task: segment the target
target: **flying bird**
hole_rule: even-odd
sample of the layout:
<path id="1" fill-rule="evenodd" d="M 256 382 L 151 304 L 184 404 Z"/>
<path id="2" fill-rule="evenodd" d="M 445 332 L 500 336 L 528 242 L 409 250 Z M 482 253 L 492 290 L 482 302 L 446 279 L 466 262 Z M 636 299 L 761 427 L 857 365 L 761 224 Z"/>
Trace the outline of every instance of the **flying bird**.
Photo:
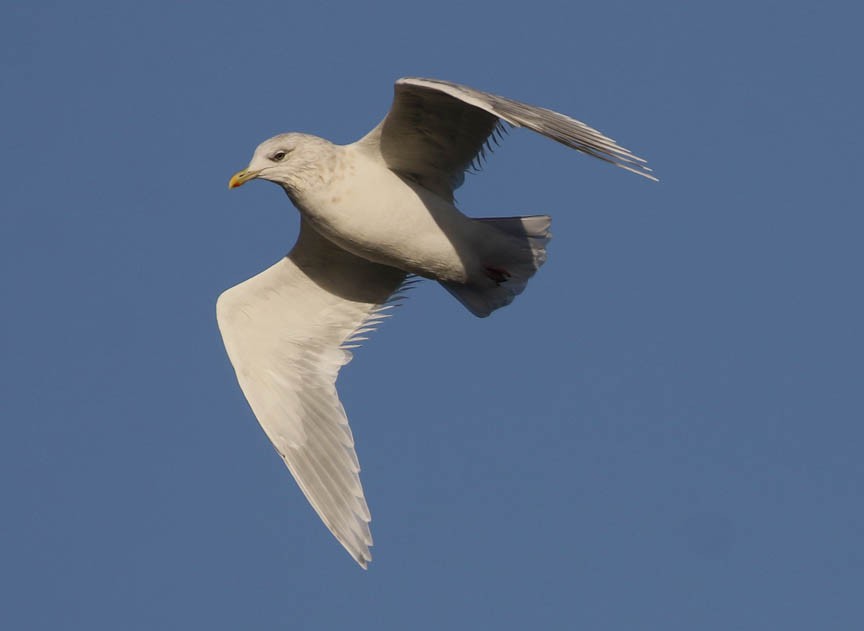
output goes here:
<path id="1" fill-rule="evenodd" d="M 262 427 L 315 511 L 341 544 L 364 569 L 371 560 L 370 515 L 359 476 L 360 469 L 351 429 L 334 385 L 339 371 L 351 358 L 351 351 L 389 312 L 407 286 L 421 277 L 437 281 L 477 317 L 485 317 L 513 300 L 545 261 L 551 219 L 547 216 L 470 219 L 455 206 L 453 194 L 467 174 L 483 160 L 506 126 L 528 128 L 574 149 L 650 179 L 655 179 L 643 160 L 594 129 L 568 116 L 446 81 L 417 78 L 398 79 L 391 109 L 379 125 L 353 144 L 337 145 L 318 137 L 297 133 L 281 134 L 259 144 L 248 167 L 230 178 L 229 189 L 257 178 L 281 185 L 301 215 L 299 237 L 290 253 L 269 268 L 221 294 L 216 305 L 218 326 L 242 391 Z"/>

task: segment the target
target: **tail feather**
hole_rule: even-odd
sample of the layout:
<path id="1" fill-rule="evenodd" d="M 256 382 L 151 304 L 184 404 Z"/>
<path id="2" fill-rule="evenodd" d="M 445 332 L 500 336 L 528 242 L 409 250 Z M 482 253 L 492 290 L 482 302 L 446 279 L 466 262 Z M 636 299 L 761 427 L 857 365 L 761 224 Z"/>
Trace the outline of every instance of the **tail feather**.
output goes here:
<path id="1" fill-rule="evenodd" d="M 486 317 L 494 311 L 511 303 L 515 297 L 523 292 L 529 280 L 546 260 L 546 247 L 551 238 L 550 226 L 551 218 L 545 215 L 534 216 L 478 219 L 476 221 L 487 223 L 514 238 L 511 247 L 497 260 L 488 261 L 493 272 L 481 283 L 460 284 L 441 282 L 442 286 L 461 302 L 475 316 Z M 500 272 L 504 272 L 505 279 L 501 280 L 502 276 Z"/>

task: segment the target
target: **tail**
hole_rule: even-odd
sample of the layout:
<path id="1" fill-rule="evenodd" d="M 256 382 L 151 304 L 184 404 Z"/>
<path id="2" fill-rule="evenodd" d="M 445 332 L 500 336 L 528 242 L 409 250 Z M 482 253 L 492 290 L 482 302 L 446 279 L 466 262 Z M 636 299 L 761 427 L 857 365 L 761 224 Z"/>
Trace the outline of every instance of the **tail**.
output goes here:
<path id="1" fill-rule="evenodd" d="M 475 221 L 486 223 L 512 237 L 508 248 L 494 260 L 489 261 L 483 282 L 463 284 L 441 282 L 442 286 L 461 302 L 471 313 L 478 317 L 486 317 L 494 311 L 511 303 L 515 297 L 523 292 L 529 280 L 546 260 L 546 247 L 551 238 L 550 228 L 551 218 L 545 215 L 536 216 L 476 219 Z"/>

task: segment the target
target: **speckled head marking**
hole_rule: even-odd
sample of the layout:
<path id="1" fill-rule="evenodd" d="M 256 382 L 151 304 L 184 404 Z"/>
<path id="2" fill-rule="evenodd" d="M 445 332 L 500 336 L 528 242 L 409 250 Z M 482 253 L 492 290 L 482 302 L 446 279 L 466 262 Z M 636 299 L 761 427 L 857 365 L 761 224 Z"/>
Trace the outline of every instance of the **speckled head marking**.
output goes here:
<path id="1" fill-rule="evenodd" d="M 311 187 L 328 184 L 338 168 L 339 147 L 322 138 L 306 134 L 296 133 L 285 133 L 266 140 L 257 147 L 248 167 L 234 175 L 229 182 L 229 188 L 235 188 L 252 179 L 261 179 L 270 181 L 280 185 L 290 194 L 295 194 Z"/>

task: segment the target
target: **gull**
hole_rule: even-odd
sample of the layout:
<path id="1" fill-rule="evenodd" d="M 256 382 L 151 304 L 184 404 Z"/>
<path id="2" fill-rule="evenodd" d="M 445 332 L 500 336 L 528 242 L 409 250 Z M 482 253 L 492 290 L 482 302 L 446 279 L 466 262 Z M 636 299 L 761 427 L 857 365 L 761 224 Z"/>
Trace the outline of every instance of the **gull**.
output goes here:
<path id="1" fill-rule="evenodd" d="M 588 125 L 556 112 L 445 81 L 419 78 L 398 79 L 391 108 L 379 125 L 353 144 L 338 145 L 311 135 L 287 132 L 260 143 L 248 167 L 230 178 L 229 189 L 257 178 L 280 184 L 301 216 L 299 235 L 291 252 L 266 270 L 220 294 L 216 306 L 218 326 L 240 386 L 256 418 L 321 520 L 364 570 L 371 560 L 370 514 L 359 475 L 360 468 L 348 419 L 334 387 L 340 368 L 351 360 L 351 352 L 403 297 L 405 288 L 422 277 L 437 281 L 477 317 L 485 317 L 513 300 L 545 261 L 550 222 L 548 215 L 475 219 L 465 216 L 455 205 L 453 191 L 462 184 L 466 173 L 479 166 L 506 126 L 527 128 L 579 151 L 655 181 L 644 161 Z"/>

